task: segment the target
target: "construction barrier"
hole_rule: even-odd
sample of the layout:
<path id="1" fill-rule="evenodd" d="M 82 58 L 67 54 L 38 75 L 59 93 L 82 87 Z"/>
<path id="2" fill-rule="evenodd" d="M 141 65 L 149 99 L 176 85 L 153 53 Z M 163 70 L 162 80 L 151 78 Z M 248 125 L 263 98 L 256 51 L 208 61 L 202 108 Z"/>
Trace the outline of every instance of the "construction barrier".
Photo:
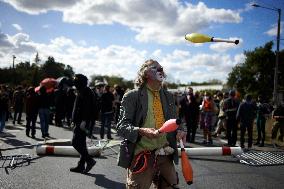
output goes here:
<path id="1" fill-rule="evenodd" d="M 189 156 L 216 156 L 233 155 L 238 155 L 243 153 L 241 147 L 227 147 L 223 146 L 225 147 L 211 147 L 193 148 L 185 148 L 186 154 Z M 178 150 L 180 157 L 180 147 Z"/>
<path id="2" fill-rule="evenodd" d="M 38 142 L 38 145 L 44 145 L 59 146 L 72 146 L 72 142 L 71 139 L 52 139 L 50 140 L 46 140 Z"/>
<path id="3" fill-rule="evenodd" d="M 72 147 L 74 146 L 58 146 L 44 145 L 40 145 L 36 147 L 36 153 L 39 155 L 56 155 L 73 156 L 77 156 L 81 155 Z M 89 155 L 94 156 L 100 156 L 103 149 L 102 147 L 92 146 L 94 147 L 88 147 L 88 151 Z"/>

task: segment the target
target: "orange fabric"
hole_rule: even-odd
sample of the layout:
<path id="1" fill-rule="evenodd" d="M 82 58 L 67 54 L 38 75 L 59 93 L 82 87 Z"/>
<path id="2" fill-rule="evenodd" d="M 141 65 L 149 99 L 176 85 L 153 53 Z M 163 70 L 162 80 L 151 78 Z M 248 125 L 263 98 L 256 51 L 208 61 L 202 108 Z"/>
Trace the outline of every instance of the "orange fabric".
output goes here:
<path id="1" fill-rule="evenodd" d="M 212 111 L 213 108 L 212 103 L 212 102 L 208 100 L 204 100 L 204 110 L 207 111 Z"/>
<path id="2" fill-rule="evenodd" d="M 165 122 L 162 106 L 159 93 L 158 91 L 153 91 L 153 110 L 154 114 L 155 124 L 156 129 L 157 129 L 161 128 L 164 122 Z"/>

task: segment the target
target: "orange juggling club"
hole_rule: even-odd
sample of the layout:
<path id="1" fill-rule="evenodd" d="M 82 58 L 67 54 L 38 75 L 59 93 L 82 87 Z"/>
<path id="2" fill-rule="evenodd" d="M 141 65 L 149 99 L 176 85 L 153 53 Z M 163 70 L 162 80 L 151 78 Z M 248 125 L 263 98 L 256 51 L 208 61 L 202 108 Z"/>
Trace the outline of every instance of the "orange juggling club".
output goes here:
<path id="1" fill-rule="evenodd" d="M 192 167 L 190 163 L 187 155 L 185 151 L 184 146 L 182 139 L 180 140 L 181 152 L 181 160 L 182 172 L 185 180 L 188 185 L 191 185 L 193 182 L 193 172 Z"/>
<path id="2" fill-rule="evenodd" d="M 166 133 L 175 131 L 179 126 L 181 124 L 181 120 L 179 119 L 169 119 L 171 120 L 167 120 L 158 131 L 161 133 Z"/>

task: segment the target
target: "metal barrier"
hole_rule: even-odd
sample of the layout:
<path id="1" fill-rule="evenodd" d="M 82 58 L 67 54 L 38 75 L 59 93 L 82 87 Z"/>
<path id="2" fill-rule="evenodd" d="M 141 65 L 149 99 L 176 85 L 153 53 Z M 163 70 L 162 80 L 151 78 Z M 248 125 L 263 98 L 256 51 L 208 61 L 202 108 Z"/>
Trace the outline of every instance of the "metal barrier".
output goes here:
<path id="1" fill-rule="evenodd" d="M 6 155 L 2 155 L 1 148 L 0 151 L 0 168 L 4 168 L 7 174 L 8 174 L 8 168 L 13 169 L 17 168 L 15 167 L 20 167 L 30 165 L 30 161 L 32 160 L 31 156 L 28 154 L 24 154 Z"/>
<path id="2" fill-rule="evenodd" d="M 253 166 L 263 166 L 280 165 L 284 165 L 284 153 L 283 151 L 265 152 L 259 152 L 253 151 L 255 152 L 248 152 L 237 155 L 234 157 L 238 158 L 240 163 Z"/>

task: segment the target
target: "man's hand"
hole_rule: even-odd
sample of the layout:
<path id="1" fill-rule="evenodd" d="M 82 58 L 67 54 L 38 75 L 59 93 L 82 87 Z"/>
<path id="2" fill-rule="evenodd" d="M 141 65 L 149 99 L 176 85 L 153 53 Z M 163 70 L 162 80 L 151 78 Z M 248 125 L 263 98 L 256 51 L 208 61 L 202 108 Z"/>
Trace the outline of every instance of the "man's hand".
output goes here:
<path id="1" fill-rule="evenodd" d="M 181 141 L 179 140 L 182 139 L 183 143 L 186 143 L 186 137 L 187 133 L 181 130 L 177 130 L 177 134 L 176 137 L 177 141 Z"/>
<path id="2" fill-rule="evenodd" d="M 153 128 L 139 128 L 139 134 L 142 136 L 144 136 L 150 139 L 152 138 L 156 138 L 161 136 L 162 134 L 157 130 Z"/>

